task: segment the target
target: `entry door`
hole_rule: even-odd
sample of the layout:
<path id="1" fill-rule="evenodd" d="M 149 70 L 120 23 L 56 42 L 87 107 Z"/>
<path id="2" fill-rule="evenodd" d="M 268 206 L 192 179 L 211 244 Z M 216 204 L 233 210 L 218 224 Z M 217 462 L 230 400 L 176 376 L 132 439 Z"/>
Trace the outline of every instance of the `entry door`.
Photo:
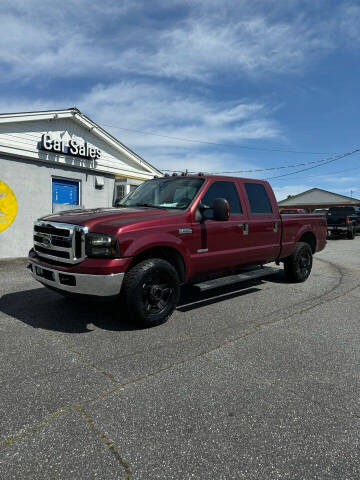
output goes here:
<path id="1" fill-rule="evenodd" d="M 216 198 L 224 198 L 228 200 L 230 208 L 230 216 L 229 220 L 223 221 L 216 221 L 212 219 L 213 213 L 212 209 L 204 211 L 204 215 L 210 219 L 200 222 L 194 222 L 192 226 L 193 234 L 193 244 L 192 261 L 193 275 L 201 275 L 213 272 L 216 272 L 230 268 L 235 267 L 245 261 L 246 256 L 242 255 L 243 250 L 247 248 L 247 236 L 243 234 L 243 226 L 247 219 L 239 199 L 238 191 L 234 182 L 228 181 L 214 181 L 208 188 L 201 199 L 202 204 L 212 207 L 213 203 Z"/>
<path id="2" fill-rule="evenodd" d="M 252 262 L 266 263 L 275 260 L 280 252 L 281 228 L 281 219 L 275 204 L 276 200 L 271 194 L 271 189 L 267 190 L 264 184 L 253 181 L 248 181 L 239 185 L 243 190 L 245 200 L 247 200 L 248 216 L 248 232 L 249 248 L 248 255 Z"/>
<path id="3" fill-rule="evenodd" d="M 62 179 L 52 179 L 52 201 L 53 205 L 62 206 L 70 206 L 79 205 L 79 182 L 70 180 Z"/>

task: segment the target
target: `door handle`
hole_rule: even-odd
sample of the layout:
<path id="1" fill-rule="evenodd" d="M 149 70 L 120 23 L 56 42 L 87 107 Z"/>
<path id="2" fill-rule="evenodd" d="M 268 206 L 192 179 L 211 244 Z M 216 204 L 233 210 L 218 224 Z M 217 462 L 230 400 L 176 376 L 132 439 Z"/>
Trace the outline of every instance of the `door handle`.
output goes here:
<path id="1" fill-rule="evenodd" d="M 245 223 L 238 224 L 238 227 L 242 227 L 243 229 L 243 235 L 248 235 L 249 229 L 249 225 L 246 223 Z"/>
<path id="2" fill-rule="evenodd" d="M 273 225 L 273 231 L 276 232 L 278 231 L 278 222 L 274 222 Z"/>

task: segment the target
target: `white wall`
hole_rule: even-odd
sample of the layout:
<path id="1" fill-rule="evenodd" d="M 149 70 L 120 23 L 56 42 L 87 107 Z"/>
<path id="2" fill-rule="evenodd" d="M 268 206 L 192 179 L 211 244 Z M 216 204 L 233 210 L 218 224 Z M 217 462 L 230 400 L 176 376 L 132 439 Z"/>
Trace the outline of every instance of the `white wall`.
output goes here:
<path id="1" fill-rule="evenodd" d="M 80 181 L 81 196 L 80 202 L 85 208 L 106 207 L 112 206 L 114 183 L 113 175 L 102 174 L 54 164 L 48 164 L 30 160 L 17 159 L 16 157 L 6 157 L 0 154 L 0 180 L 4 181 L 12 190 L 17 198 L 18 212 L 14 222 L 4 231 L 0 233 L 0 258 L 17 257 L 26 256 L 32 245 L 32 238 L 33 222 L 42 216 L 52 212 L 52 194 L 51 190 L 52 176 L 56 176 Z M 105 182 L 104 188 L 100 190 L 95 188 L 94 175 L 103 175 Z"/>

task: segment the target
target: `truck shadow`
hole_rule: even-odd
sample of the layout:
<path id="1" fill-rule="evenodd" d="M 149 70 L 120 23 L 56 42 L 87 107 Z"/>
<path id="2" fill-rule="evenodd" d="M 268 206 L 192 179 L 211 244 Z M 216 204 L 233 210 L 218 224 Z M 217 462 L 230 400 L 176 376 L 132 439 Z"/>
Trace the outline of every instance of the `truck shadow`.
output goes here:
<path id="1" fill-rule="evenodd" d="M 93 330 L 92 325 L 105 330 L 118 331 L 141 330 L 128 318 L 124 317 L 124 310 L 121 303 L 88 301 L 63 297 L 45 288 L 37 288 L 35 289 L 6 294 L 0 298 L 0 311 L 12 318 L 19 320 L 34 328 L 39 328 L 51 331 L 57 331 L 65 333 L 87 333 Z M 177 311 L 183 313 L 231 299 L 238 298 L 260 292 L 259 286 L 264 283 L 261 279 L 221 287 L 205 292 L 200 292 L 198 288 L 190 286 L 183 286 Z M 281 275 L 277 274 L 266 278 L 267 282 L 282 282 Z"/>

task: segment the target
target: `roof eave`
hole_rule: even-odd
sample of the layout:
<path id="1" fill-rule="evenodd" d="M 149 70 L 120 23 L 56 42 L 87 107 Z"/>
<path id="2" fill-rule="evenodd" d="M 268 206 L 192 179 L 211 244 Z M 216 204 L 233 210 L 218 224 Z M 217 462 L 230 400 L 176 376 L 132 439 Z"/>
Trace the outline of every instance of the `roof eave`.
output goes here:
<path id="1" fill-rule="evenodd" d="M 72 108 L 59 110 L 37 111 L 28 112 L 6 113 L 0 114 L 0 124 L 44 120 L 52 120 L 68 118 L 72 118 L 87 129 L 127 157 L 129 159 L 138 163 L 146 170 L 154 175 L 164 175 L 161 171 L 154 167 L 133 151 L 114 137 L 84 114 L 77 107 L 70 107 Z"/>

